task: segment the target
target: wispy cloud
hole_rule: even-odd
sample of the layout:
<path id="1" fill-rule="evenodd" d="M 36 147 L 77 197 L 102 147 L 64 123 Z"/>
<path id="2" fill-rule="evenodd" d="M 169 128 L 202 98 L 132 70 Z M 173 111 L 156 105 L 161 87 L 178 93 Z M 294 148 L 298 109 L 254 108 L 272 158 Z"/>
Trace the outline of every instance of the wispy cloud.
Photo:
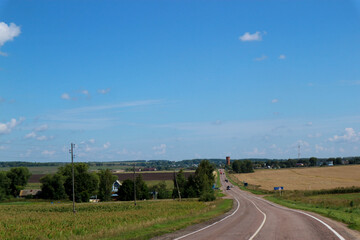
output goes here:
<path id="1" fill-rule="evenodd" d="M 110 92 L 110 88 L 106 88 L 108 89 L 100 89 L 99 88 L 98 93 L 102 94 L 106 94 Z"/>
<path id="2" fill-rule="evenodd" d="M 160 100 L 144 100 L 140 101 L 124 102 L 116 104 L 104 105 L 94 106 L 77 108 L 69 110 L 65 110 L 65 113 L 82 113 L 99 111 L 111 109 L 115 109 L 131 107 L 143 106 L 150 105 L 158 104 L 162 101 Z"/>
<path id="3" fill-rule="evenodd" d="M 71 99 L 69 94 L 67 93 L 63 93 L 61 96 L 62 99 L 66 100 L 70 100 Z"/>
<path id="4" fill-rule="evenodd" d="M 287 59 L 285 58 L 287 57 L 283 54 L 282 54 L 277 58 L 281 60 Z"/>
<path id="5" fill-rule="evenodd" d="M 342 85 L 349 86 L 356 86 L 360 85 L 360 80 L 355 80 L 351 81 L 347 80 L 344 80 L 340 81 L 341 86 Z"/>
<path id="6" fill-rule="evenodd" d="M 261 41 L 262 39 L 262 35 L 265 34 L 265 31 L 263 34 L 259 31 L 256 32 L 252 34 L 251 34 L 248 32 L 244 33 L 243 35 L 239 37 L 239 41 L 240 40 L 244 42 L 249 41 Z"/>
<path id="7" fill-rule="evenodd" d="M 162 155 L 166 153 L 166 148 L 167 148 L 166 144 L 161 144 L 158 146 L 154 146 L 153 149 L 154 150 L 156 155 Z"/>
<path id="8" fill-rule="evenodd" d="M 256 61 L 263 61 L 267 59 L 268 57 L 265 55 L 261 55 L 263 56 L 253 59 Z"/>
<path id="9" fill-rule="evenodd" d="M 106 149 L 107 149 L 111 146 L 110 142 L 105 142 L 107 143 L 103 144 L 103 148 Z"/>
<path id="10" fill-rule="evenodd" d="M 274 103 L 278 103 L 280 101 L 278 99 L 274 99 L 270 102 Z"/>
<path id="11" fill-rule="evenodd" d="M 42 132 L 47 130 L 48 129 L 48 125 L 46 124 L 44 124 L 35 128 L 34 129 L 35 132 Z"/>

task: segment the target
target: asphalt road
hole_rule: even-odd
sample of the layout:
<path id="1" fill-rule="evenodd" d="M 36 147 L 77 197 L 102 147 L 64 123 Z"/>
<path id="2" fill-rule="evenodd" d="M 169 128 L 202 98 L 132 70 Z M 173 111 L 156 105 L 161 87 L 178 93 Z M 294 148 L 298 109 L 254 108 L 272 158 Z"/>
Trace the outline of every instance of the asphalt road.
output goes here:
<path id="1" fill-rule="evenodd" d="M 360 239 L 358 232 L 352 231 L 342 224 L 313 213 L 295 210 L 283 207 L 265 200 L 250 193 L 241 190 L 237 187 L 233 187 L 229 190 L 225 190 L 227 186 L 231 186 L 231 184 L 225 182 L 225 175 L 221 175 L 221 179 L 223 191 L 235 200 L 236 205 L 232 212 L 213 222 L 190 227 L 184 230 L 163 236 L 155 239 L 169 239 L 198 240 L 204 239 L 208 240 L 213 239 L 221 239 L 225 240 L 238 239 L 260 240 L 277 239 L 321 240 L 344 239 Z"/>

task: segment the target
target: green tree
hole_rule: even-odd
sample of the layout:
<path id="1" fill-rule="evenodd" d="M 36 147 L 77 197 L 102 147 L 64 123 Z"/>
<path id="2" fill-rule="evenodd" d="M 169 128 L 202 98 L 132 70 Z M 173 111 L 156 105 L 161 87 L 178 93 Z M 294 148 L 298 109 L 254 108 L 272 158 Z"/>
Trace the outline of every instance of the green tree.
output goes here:
<path id="1" fill-rule="evenodd" d="M 111 200 L 112 187 L 113 183 L 117 180 L 117 177 L 113 175 L 109 169 L 105 169 L 107 170 L 100 170 L 100 172 L 98 172 L 99 180 L 99 185 L 98 196 L 101 201 L 107 201 Z"/>
<path id="2" fill-rule="evenodd" d="M 150 187 L 149 190 L 151 192 L 157 192 L 157 198 L 160 199 L 170 199 L 172 197 L 171 190 L 167 189 L 167 187 L 165 181 L 163 181 L 157 184 Z"/>
<path id="3" fill-rule="evenodd" d="M 208 160 L 202 160 L 199 165 L 195 172 L 195 180 L 198 190 L 200 194 L 200 200 L 203 201 L 211 201 L 215 199 L 214 190 L 213 192 L 212 186 L 215 182 L 215 178 L 214 174 L 215 168 Z"/>
<path id="4" fill-rule="evenodd" d="M 97 193 L 99 182 L 98 174 L 89 172 L 89 166 L 84 163 L 76 163 L 74 165 L 75 185 L 74 183 L 75 195 L 75 202 L 88 202 L 91 195 L 93 195 Z M 72 164 L 67 164 L 67 165 L 59 169 L 59 174 L 64 175 L 65 179 L 64 185 L 66 194 L 68 195 L 70 200 L 72 200 Z"/>
<path id="5" fill-rule="evenodd" d="M 10 189 L 11 181 L 7 176 L 6 172 L 0 172 L 0 201 L 5 199 L 8 198 L 11 193 Z"/>
<path id="6" fill-rule="evenodd" d="M 150 195 L 148 187 L 145 182 L 144 182 L 141 174 L 139 174 L 136 178 L 135 183 L 136 181 L 136 195 L 137 199 L 142 200 L 151 198 L 150 197 Z"/>
<path id="7" fill-rule="evenodd" d="M 334 165 L 341 165 L 342 163 L 342 158 L 338 157 L 337 157 L 334 162 Z"/>
<path id="8" fill-rule="evenodd" d="M 29 178 L 30 178 L 31 174 L 28 169 L 29 168 L 23 167 L 14 167 L 16 168 L 11 168 L 10 171 L 8 171 L 6 175 L 10 180 L 10 190 L 11 194 L 15 197 L 19 195 L 20 191 L 21 190 L 25 187 L 27 183 Z"/>
<path id="9" fill-rule="evenodd" d="M 122 184 L 118 190 L 118 200 L 123 201 L 129 201 L 134 200 L 134 183 L 132 180 L 128 179 L 122 182 Z"/>
<path id="10" fill-rule="evenodd" d="M 57 173 L 58 174 L 52 174 L 54 175 L 49 174 L 45 176 L 40 179 L 41 184 L 41 197 L 47 199 L 59 200 L 68 198 L 67 194 L 66 194 L 64 185 L 65 179 L 65 177 Z"/>
<path id="11" fill-rule="evenodd" d="M 318 159 L 316 157 L 312 157 L 309 159 L 310 165 L 311 166 L 317 166 Z"/>
<path id="12" fill-rule="evenodd" d="M 180 194 L 181 197 L 185 197 L 185 194 L 186 180 L 185 176 L 183 172 L 183 169 L 179 169 L 181 170 L 175 175 L 174 180 L 174 184 L 173 195 L 172 193 L 173 198 L 178 198 L 178 191 L 177 187 L 179 188 Z"/>

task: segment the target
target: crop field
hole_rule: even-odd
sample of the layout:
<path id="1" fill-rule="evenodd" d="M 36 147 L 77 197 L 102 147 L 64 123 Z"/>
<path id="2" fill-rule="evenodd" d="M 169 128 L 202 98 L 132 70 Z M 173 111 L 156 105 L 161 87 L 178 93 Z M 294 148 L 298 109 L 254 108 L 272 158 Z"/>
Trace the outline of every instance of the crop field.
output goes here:
<path id="1" fill-rule="evenodd" d="M 152 237 L 174 231 L 192 224 L 207 220 L 223 213 L 231 209 L 232 205 L 232 201 L 228 199 L 205 203 L 194 200 L 189 200 L 180 202 L 171 200 L 147 201 L 139 201 L 136 207 L 130 202 L 81 203 L 76 205 L 77 213 L 73 215 L 71 203 L 28 202 L 0 203 L 0 239 L 149 239 Z"/>
<path id="2" fill-rule="evenodd" d="M 259 189 L 269 190 L 273 190 L 274 187 L 283 186 L 285 190 L 307 190 L 330 189 L 342 187 L 360 186 L 360 165 L 349 165 L 345 166 L 324 167 L 304 168 L 278 169 L 277 170 L 267 169 L 261 170 L 257 170 L 253 173 L 239 174 L 233 174 L 238 180 L 247 182 L 253 185 L 259 185 Z"/>

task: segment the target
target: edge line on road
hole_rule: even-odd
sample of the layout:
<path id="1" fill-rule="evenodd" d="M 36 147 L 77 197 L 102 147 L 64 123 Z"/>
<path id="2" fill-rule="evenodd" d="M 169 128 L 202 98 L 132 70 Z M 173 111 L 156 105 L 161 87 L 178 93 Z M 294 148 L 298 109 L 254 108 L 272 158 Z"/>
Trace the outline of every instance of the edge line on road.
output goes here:
<path id="1" fill-rule="evenodd" d="M 326 223 L 320 219 L 319 219 L 312 215 L 301 211 L 289 208 L 281 207 L 270 202 L 264 199 L 259 198 L 254 196 L 254 198 L 256 198 L 265 202 L 275 207 L 286 210 L 297 212 L 303 214 L 312 218 L 323 224 L 325 226 L 331 231 L 341 240 L 345 240 L 345 238 L 343 237 L 330 226 Z"/>
<path id="2" fill-rule="evenodd" d="M 244 196 L 242 196 L 251 202 L 257 209 L 260 212 L 264 215 L 264 218 L 261 224 L 257 230 L 249 239 L 249 240 L 253 240 L 253 239 L 259 232 L 265 223 L 266 219 L 267 218 L 265 213 L 259 209 L 257 205 L 251 200 L 248 198 Z"/>
<path id="3" fill-rule="evenodd" d="M 231 214 L 225 217 L 218 221 L 207 226 L 195 231 L 182 236 L 174 239 L 174 240 L 178 240 L 186 237 L 199 232 L 213 226 L 218 223 L 223 221 L 228 218 L 232 216 L 238 211 L 240 204 L 237 198 L 233 198 L 235 199 L 237 203 L 237 207 L 235 211 Z"/>

